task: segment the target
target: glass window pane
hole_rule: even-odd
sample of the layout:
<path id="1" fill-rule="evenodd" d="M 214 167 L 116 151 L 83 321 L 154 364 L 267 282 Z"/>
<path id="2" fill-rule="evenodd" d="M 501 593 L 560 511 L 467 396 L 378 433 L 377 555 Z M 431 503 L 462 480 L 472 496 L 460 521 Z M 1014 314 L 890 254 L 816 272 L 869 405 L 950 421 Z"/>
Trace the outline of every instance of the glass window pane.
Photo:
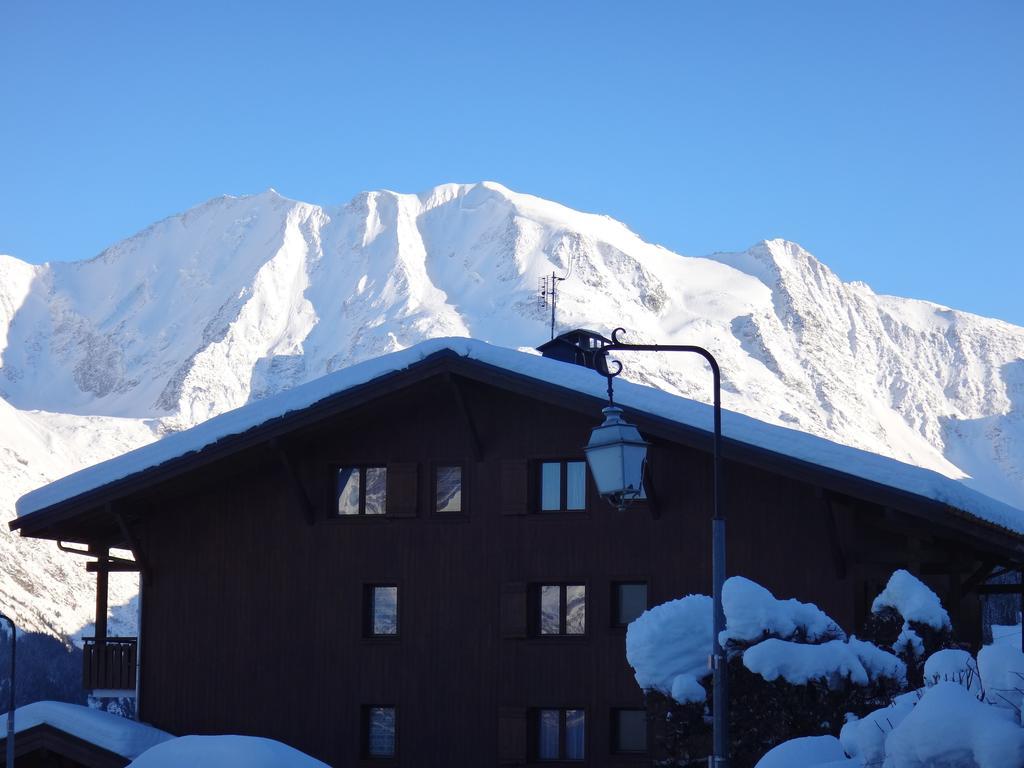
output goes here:
<path id="1" fill-rule="evenodd" d="M 458 466 L 438 467 L 437 472 L 436 495 L 436 511 L 443 513 L 462 512 L 462 468 Z"/>
<path id="2" fill-rule="evenodd" d="M 566 464 L 566 510 L 582 510 L 586 508 L 586 463 L 573 461 Z"/>
<path id="3" fill-rule="evenodd" d="M 389 757 L 395 755 L 395 709 L 390 707 L 371 707 L 369 711 L 368 726 L 369 730 L 368 737 L 368 754 L 373 757 Z"/>
<path id="4" fill-rule="evenodd" d="M 620 625 L 627 625 L 647 609 L 647 585 L 638 583 L 623 583 L 617 585 L 617 594 L 616 598 L 617 608 L 616 622 Z"/>
<path id="5" fill-rule="evenodd" d="M 566 634 L 585 634 L 585 611 L 586 595 L 585 586 L 579 585 L 571 585 L 566 587 Z"/>
<path id="6" fill-rule="evenodd" d="M 338 503 L 338 515 L 344 515 L 359 514 L 360 476 L 359 468 L 340 468 L 338 471 L 336 487 Z"/>
<path id="7" fill-rule="evenodd" d="M 585 756 L 585 718 L 584 711 L 579 709 L 566 710 L 566 719 L 565 758 L 571 760 L 583 760 Z"/>
<path id="8" fill-rule="evenodd" d="M 556 760 L 560 758 L 559 748 L 560 710 L 540 710 L 538 726 L 538 757 L 543 760 Z"/>
<path id="9" fill-rule="evenodd" d="M 386 510 L 386 492 L 387 488 L 386 475 L 386 467 L 373 467 L 365 469 L 366 481 L 365 506 L 365 514 L 370 515 L 384 514 Z"/>
<path id="10" fill-rule="evenodd" d="M 561 462 L 546 462 L 542 464 L 541 481 L 541 509 L 545 511 L 561 510 Z"/>
<path id="11" fill-rule="evenodd" d="M 614 728 L 616 737 L 615 746 L 615 752 L 629 752 L 642 753 L 647 751 L 647 719 L 645 710 L 617 710 Z"/>
<path id="12" fill-rule="evenodd" d="M 561 611 L 560 604 L 561 586 L 543 585 L 540 591 L 540 634 L 560 634 L 560 615 Z"/>
<path id="13" fill-rule="evenodd" d="M 394 586 L 377 586 L 372 588 L 372 634 L 377 635 L 398 635 L 398 588 Z"/>

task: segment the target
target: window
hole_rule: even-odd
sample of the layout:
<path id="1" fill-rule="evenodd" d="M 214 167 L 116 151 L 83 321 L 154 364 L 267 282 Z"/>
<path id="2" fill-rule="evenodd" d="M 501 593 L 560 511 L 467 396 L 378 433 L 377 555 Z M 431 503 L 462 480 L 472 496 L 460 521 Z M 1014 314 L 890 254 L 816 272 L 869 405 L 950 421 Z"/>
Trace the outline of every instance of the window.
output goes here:
<path id="1" fill-rule="evenodd" d="M 540 585 L 537 589 L 537 634 L 544 636 L 584 635 L 586 628 L 586 589 L 584 585 L 561 584 L 562 585 Z"/>
<path id="2" fill-rule="evenodd" d="M 642 582 L 617 582 L 612 584 L 612 616 L 613 626 L 626 626 L 647 609 L 647 584 Z"/>
<path id="3" fill-rule="evenodd" d="M 648 752 L 647 733 L 647 715 L 644 709 L 613 709 L 611 727 L 611 752 L 618 754 L 633 754 L 644 753 Z"/>
<path id="4" fill-rule="evenodd" d="M 394 585 L 371 584 L 366 586 L 364 598 L 366 606 L 364 624 L 364 634 L 368 637 L 397 637 L 399 633 L 399 620 L 398 587 Z"/>
<path id="5" fill-rule="evenodd" d="M 536 713 L 535 727 L 536 731 L 536 747 L 535 752 L 537 759 L 542 761 L 553 760 L 585 760 L 585 714 L 583 709 L 538 709 Z"/>
<path id="6" fill-rule="evenodd" d="M 368 706 L 363 708 L 363 752 L 365 757 L 372 758 L 388 758 L 396 756 L 396 709 L 392 706 Z"/>
<path id="7" fill-rule="evenodd" d="M 540 463 L 540 511 L 586 510 L 586 465 L 584 461 L 551 461 Z"/>
<path id="8" fill-rule="evenodd" d="M 463 471 L 461 466 L 437 466 L 435 480 L 435 512 L 443 514 L 463 512 Z"/>
<path id="9" fill-rule="evenodd" d="M 336 484 L 337 514 L 341 516 L 354 515 L 381 515 L 386 513 L 387 479 L 387 469 L 381 465 L 377 467 L 342 467 L 337 470 Z"/>

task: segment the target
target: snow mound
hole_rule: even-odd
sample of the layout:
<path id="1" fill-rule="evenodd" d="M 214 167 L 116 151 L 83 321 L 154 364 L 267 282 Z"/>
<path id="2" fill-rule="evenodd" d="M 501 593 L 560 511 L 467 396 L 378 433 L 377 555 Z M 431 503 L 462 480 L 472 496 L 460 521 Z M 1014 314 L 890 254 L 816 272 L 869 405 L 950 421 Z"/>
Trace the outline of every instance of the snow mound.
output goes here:
<path id="1" fill-rule="evenodd" d="M 926 661 L 924 667 L 924 681 L 926 686 L 930 687 L 940 682 L 957 682 L 977 695 L 981 689 L 981 679 L 977 663 L 968 651 L 957 649 L 942 649 L 931 655 Z"/>
<path id="2" fill-rule="evenodd" d="M 881 766 L 885 756 L 885 745 L 888 734 L 901 723 L 913 709 L 918 699 L 917 692 L 911 692 L 896 697 L 892 704 L 874 711 L 862 718 L 848 714 L 848 720 L 841 730 L 840 740 L 846 753 L 852 757 L 860 760 L 866 766 Z"/>
<path id="3" fill-rule="evenodd" d="M 326 764 L 282 743 L 265 738 L 233 735 L 211 736 L 196 736 L 192 735 L 173 739 L 150 749 L 129 764 L 129 768 L 223 768 L 329 768 Z"/>
<path id="4" fill-rule="evenodd" d="M 746 650 L 743 655 L 743 664 L 749 670 L 770 681 L 781 678 L 792 684 L 802 685 L 814 680 L 824 680 L 831 688 L 837 688 L 847 679 L 862 686 L 881 676 L 905 680 L 906 666 L 901 660 L 869 643 L 852 638 L 848 641 L 834 640 L 819 644 L 807 644 L 770 638 Z"/>
<path id="5" fill-rule="evenodd" d="M 96 709 L 74 704 L 50 701 L 40 701 L 17 708 L 14 714 L 15 734 L 41 724 L 47 724 L 59 730 L 127 758 L 133 758 L 161 743 L 174 738 L 171 734 L 147 725 Z"/>
<path id="6" fill-rule="evenodd" d="M 941 682 L 928 689 L 914 708 L 887 737 L 884 768 L 935 768 L 939 766 L 954 768 L 1024 768 L 1024 731 L 1015 720 L 1015 712 L 982 703 L 959 683 Z"/>
<path id="7" fill-rule="evenodd" d="M 904 618 L 905 622 L 916 622 L 927 625 L 936 630 L 940 630 L 951 627 L 951 622 L 937 595 L 921 581 L 907 571 L 900 568 L 892 574 L 885 588 L 875 599 L 872 604 L 872 613 L 878 613 L 887 608 L 893 608 Z"/>
<path id="8" fill-rule="evenodd" d="M 755 766 L 755 768 L 815 768 L 824 763 L 842 761 L 846 758 L 843 748 L 838 739 L 832 736 L 814 736 L 794 739 L 781 743 L 764 755 Z"/>
<path id="9" fill-rule="evenodd" d="M 626 654 L 628 662 L 634 670 L 637 683 L 644 690 L 653 689 L 672 696 L 682 703 L 704 699 L 705 693 L 698 680 L 708 675 L 708 660 L 712 645 L 712 599 L 704 595 L 691 595 L 656 606 L 646 611 L 628 626 L 626 636 Z"/>
<path id="10" fill-rule="evenodd" d="M 811 641 L 846 637 L 838 624 L 813 604 L 799 602 L 795 599 L 779 600 L 766 588 L 744 577 L 734 576 L 725 581 L 722 594 L 723 606 L 726 618 L 726 628 L 718 638 L 724 647 L 729 641 L 748 642 L 757 641 L 767 636 L 804 639 Z"/>
<path id="11" fill-rule="evenodd" d="M 986 699 L 989 703 L 1002 707 L 1012 708 L 1019 712 L 1022 705 L 1022 690 L 1024 690 L 1024 653 L 1018 648 L 1006 645 L 991 645 L 983 647 L 979 653 L 977 662 Z"/>

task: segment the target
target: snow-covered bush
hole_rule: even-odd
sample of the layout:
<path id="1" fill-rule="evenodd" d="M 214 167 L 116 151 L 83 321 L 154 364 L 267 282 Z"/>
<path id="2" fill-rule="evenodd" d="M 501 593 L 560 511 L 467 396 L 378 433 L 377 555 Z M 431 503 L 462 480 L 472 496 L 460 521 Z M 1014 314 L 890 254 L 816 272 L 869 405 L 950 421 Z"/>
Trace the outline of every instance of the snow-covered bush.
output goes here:
<path id="1" fill-rule="evenodd" d="M 893 573 L 884 589 L 874 600 L 862 636 L 879 646 L 895 653 L 906 663 L 908 683 L 915 688 L 924 684 L 924 661 L 938 650 L 956 647 L 951 622 L 937 595 L 922 582 L 907 571 L 900 569 Z"/>
<path id="2" fill-rule="evenodd" d="M 799 738 L 783 744 L 765 755 L 765 761 L 780 754 L 790 757 L 787 768 L 1024 768 L 1024 730 L 1021 726 L 1021 694 L 1024 687 L 1024 656 L 1018 648 L 1007 646 L 985 646 L 976 660 L 964 650 L 949 648 L 919 654 L 924 685 L 897 697 L 889 704 L 861 717 L 851 712 L 839 736 L 846 759 L 838 762 L 828 753 L 823 760 L 807 749 L 808 740 Z M 882 618 L 892 639 L 914 633 L 926 650 L 930 641 L 953 636 L 948 618 L 936 595 L 906 572 L 897 572 L 875 604 L 874 623 Z M 757 768 L 776 764 L 765 762 Z"/>
<path id="3" fill-rule="evenodd" d="M 855 637 L 848 638 L 838 624 L 816 606 L 793 599 L 779 600 L 765 588 L 743 577 L 732 577 L 725 582 L 722 599 L 727 625 L 720 638 L 728 656 L 733 766 L 750 768 L 765 751 L 791 737 L 838 733 L 848 711 L 863 715 L 889 702 L 905 683 L 905 666 L 898 657 Z M 631 624 L 627 631 L 627 657 L 645 694 L 663 765 L 682 764 L 707 754 L 711 730 L 704 715 L 709 711 L 710 674 L 706 662 L 712 650 L 710 597 L 693 595 L 651 609 Z"/>

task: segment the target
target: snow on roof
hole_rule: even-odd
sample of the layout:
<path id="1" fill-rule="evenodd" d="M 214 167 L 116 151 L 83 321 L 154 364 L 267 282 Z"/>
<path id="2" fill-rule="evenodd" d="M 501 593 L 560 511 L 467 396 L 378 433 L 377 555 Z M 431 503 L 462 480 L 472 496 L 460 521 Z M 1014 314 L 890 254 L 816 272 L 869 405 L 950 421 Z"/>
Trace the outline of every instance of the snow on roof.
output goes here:
<path id="1" fill-rule="evenodd" d="M 592 370 L 467 338 L 437 338 L 332 373 L 287 391 L 222 414 L 196 426 L 75 473 L 22 496 L 16 504 L 19 518 L 204 448 L 228 436 L 237 435 L 286 414 L 307 408 L 328 397 L 414 365 L 445 349 L 472 360 L 595 397 L 605 397 L 606 381 Z M 723 436 L 741 442 L 937 501 L 1024 536 L 1024 512 L 973 490 L 939 473 L 729 411 L 723 413 Z M 711 406 L 647 386 L 617 380 L 614 393 L 619 404 L 685 425 L 712 432 L 713 426 Z M 595 412 L 595 425 L 601 416 Z"/>
<path id="2" fill-rule="evenodd" d="M 133 759 L 153 746 L 174 738 L 171 734 L 148 725 L 100 710 L 80 705 L 50 701 L 39 701 L 15 709 L 14 720 L 16 734 L 42 724 L 47 724 L 59 730 L 129 759 Z"/>

